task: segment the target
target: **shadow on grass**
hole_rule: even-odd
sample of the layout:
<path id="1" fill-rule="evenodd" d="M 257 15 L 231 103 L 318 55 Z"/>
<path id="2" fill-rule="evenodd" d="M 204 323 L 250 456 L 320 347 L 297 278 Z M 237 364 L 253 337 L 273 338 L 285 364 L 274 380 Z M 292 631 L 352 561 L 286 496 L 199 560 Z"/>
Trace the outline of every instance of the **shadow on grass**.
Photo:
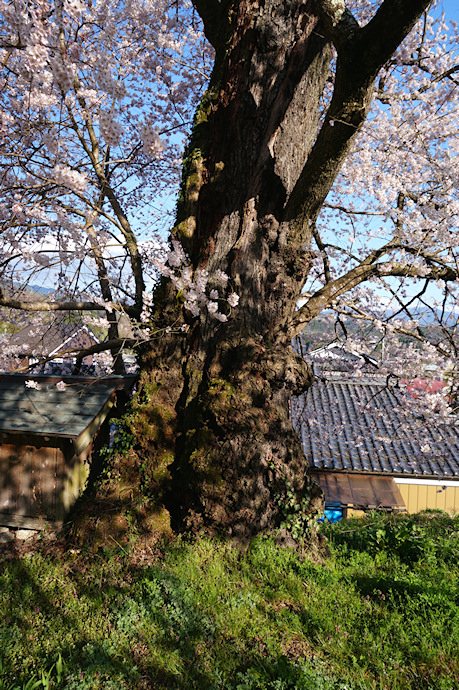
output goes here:
<path id="1" fill-rule="evenodd" d="M 353 580 L 357 590 L 364 598 L 368 597 L 377 601 L 385 601 L 387 606 L 396 608 L 410 600 L 427 608 L 432 608 L 437 616 L 449 613 L 454 614 L 459 603 L 459 593 L 456 586 L 449 586 L 444 580 L 439 584 L 414 583 L 408 579 L 399 577 L 395 579 L 386 577 L 366 576 L 355 576 Z"/>
<path id="2" fill-rule="evenodd" d="M 0 595 L 3 600 L 0 629 L 0 659 L 2 663 L 0 678 L 6 684 L 27 681 L 42 670 L 50 668 L 60 652 L 64 662 L 64 680 L 61 688 L 211 688 L 214 681 L 203 666 L 201 650 L 213 632 L 208 619 L 196 612 L 178 580 L 155 568 L 131 570 L 132 581 L 141 583 L 132 597 L 125 582 L 108 581 L 102 577 L 99 582 L 87 580 L 87 573 L 69 571 L 63 584 L 61 574 L 47 568 L 43 558 L 38 568 L 36 557 L 3 562 L 0 572 Z"/>
<path id="3" fill-rule="evenodd" d="M 0 657 L 3 661 L 3 671 L 0 675 L 6 685 L 26 681 L 52 666 L 60 652 L 64 663 L 63 680 L 52 687 L 83 690 L 95 688 L 164 689 L 232 689 L 238 686 L 249 688 L 315 688 L 322 675 L 310 666 L 281 655 L 270 656 L 257 645 L 250 645 L 250 635 L 245 639 L 227 639 L 218 627 L 214 612 L 199 599 L 199 582 L 190 587 L 185 574 L 178 578 L 160 565 L 131 566 L 125 550 L 105 549 L 104 554 L 45 556 L 39 554 L 3 562 L 0 572 L 0 636 Z M 328 681 L 321 687 L 329 689 L 336 686 Z"/>

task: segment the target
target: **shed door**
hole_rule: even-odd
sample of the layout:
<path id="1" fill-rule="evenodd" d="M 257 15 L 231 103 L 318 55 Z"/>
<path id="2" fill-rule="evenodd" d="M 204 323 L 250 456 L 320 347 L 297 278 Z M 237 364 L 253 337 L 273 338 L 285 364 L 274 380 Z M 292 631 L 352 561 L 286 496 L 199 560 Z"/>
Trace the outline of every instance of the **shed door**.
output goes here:
<path id="1" fill-rule="evenodd" d="M 1 444 L 0 449 L 0 513 L 55 520 L 59 458 L 62 464 L 62 454 L 59 449 L 42 447 L 38 448 L 28 445 Z"/>

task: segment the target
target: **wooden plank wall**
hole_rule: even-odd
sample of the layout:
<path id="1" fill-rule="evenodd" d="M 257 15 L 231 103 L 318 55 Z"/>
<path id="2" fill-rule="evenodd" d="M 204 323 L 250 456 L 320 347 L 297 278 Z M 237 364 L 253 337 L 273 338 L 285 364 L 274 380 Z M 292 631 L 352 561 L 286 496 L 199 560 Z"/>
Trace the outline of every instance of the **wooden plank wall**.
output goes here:
<path id="1" fill-rule="evenodd" d="M 0 513 L 40 518 L 47 517 L 53 521 L 56 516 L 56 494 L 58 487 L 59 479 L 64 463 L 64 457 L 60 448 L 50 447 L 37 448 L 31 445 L 0 444 Z"/>
<path id="2" fill-rule="evenodd" d="M 74 455 L 72 443 L 64 441 L 61 447 L 37 446 L 26 444 L 16 444 L 4 443 L 0 444 L 0 519 L 3 525 L 24 525 L 24 519 L 28 518 L 31 523 L 38 520 L 45 520 L 53 522 L 62 522 L 71 507 L 85 486 L 89 471 L 89 464 L 92 445 L 90 444 L 80 456 Z"/>

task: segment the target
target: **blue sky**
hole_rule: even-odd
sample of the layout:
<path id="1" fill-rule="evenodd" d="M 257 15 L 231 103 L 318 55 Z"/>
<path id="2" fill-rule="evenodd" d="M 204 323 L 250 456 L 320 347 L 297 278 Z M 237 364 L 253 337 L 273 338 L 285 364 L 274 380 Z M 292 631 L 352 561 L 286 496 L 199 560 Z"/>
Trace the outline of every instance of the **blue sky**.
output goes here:
<path id="1" fill-rule="evenodd" d="M 458 0 L 443 0 L 440 4 L 443 8 L 446 16 L 459 22 L 459 5 Z"/>

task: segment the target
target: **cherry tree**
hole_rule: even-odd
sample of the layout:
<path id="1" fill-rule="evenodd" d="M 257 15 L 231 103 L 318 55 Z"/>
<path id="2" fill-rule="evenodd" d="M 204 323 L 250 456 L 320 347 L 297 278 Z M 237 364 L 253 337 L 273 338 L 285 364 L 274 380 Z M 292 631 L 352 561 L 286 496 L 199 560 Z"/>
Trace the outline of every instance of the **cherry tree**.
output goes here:
<path id="1" fill-rule="evenodd" d="M 106 310 L 110 332 L 106 346 L 117 359 L 123 342 L 117 330 L 117 311 L 133 318 L 139 335 L 140 386 L 111 457 L 111 478 L 97 484 L 76 525 L 120 528 L 133 520 L 151 532 L 172 527 L 221 532 L 240 540 L 280 525 L 288 497 L 293 495 L 303 523 L 321 503 L 321 493 L 309 480 L 305 459 L 289 418 L 289 399 L 311 385 L 312 371 L 290 346 L 291 339 L 324 310 L 374 323 L 384 337 L 399 333 L 421 341 L 426 335 L 419 318 L 421 309 L 430 309 L 442 330 L 429 346 L 453 367 L 456 350 L 455 325 L 447 322 L 456 307 L 457 155 L 457 29 L 434 11 L 427 15 L 428 0 L 381 1 L 308 0 L 304 3 L 195 0 L 194 7 L 128 3 L 1 5 L 8 29 L 3 38 L 3 242 L 10 294 L 4 289 L 0 304 L 8 308 Z M 209 72 L 207 89 L 198 102 L 184 160 L 176 215 L 165 256 L 152 252 L 148 205 L 170 185 L 178 156 L 171 132 L 185 128 Z M 46 268 L 55 260 L 60 272 L 59 291 L 51 303 L 24 302 L 14 296 L 18 270 Z M 145 287 L 150 265 L 162 272 L 151 297 Z M 88 253 L 97 271 L 80 291 L 87 265 Z M 42 249 L 51 236 L 60 245 Z M 206 42 L 195 22 L 200 17 Z"/>
<path id="2" fill-rule="evenodd" d="M 161 2 L 105 2 L 92 5 L 77 0 L 28 3 L 2 2 L 0 8 L 2 23 L 0 146 L 2 177 L 0 196 L 0 219 L 2 231 L 2 258 L 1 277 L 3 304 L 29 310 L 106 310 L 101 324 L 107 326 L 117 371 L 122 371 L 118 322 L 124 312 L 135 321 L 139 321 L 154 268 L 152 262 L 164 243 L 159 232 L 169 218 L 167 195 L 178 178 L 181 156 L 180 140 L 189 128 L 192 108 L 207 76 L 209 51 L 191 11 L 181 16 Z M 54 301 L 47 303 L 20 297 L 17 287 L 42 282 L 54 288 Z"/>
<path id="3" fill-rule="evenodd" d="M 372 110 L 325 203 L 314 232 L 317 254 L 315 271 L 309 275 L 311 298 L 295 317 L 298 323 L 309 322 L 309 317 L 336 286 L 335 278 L 343 278 L 334 306 L 341 316 L 351 316 L 362 322 L 372 322 L 388 342 L 395 333 L 418 343 L 419 353 L 431 360 L 433 346 L 440 357 L 448 359 L 457 357 L 457 281 L 457 246 L 456 237 L 458 222 L 456 131 L 457 115 L 457 34 L 442 16 L 435 19 L 427 14 L 380 73 L 376 84 Z M 426 323 L 434 337 L 426 350 Z M 413 364 L 419 367 L 419 358 L 413 357 Z M 362 274 L 371 284 L 364 285 Z"/>

